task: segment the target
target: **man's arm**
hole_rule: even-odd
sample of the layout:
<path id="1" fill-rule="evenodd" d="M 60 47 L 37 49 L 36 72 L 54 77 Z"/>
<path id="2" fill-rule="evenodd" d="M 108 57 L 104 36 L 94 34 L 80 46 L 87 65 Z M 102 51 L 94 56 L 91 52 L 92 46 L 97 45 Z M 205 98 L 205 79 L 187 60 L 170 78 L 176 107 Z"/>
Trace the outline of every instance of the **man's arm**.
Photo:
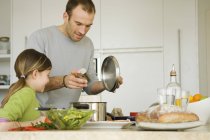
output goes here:
<path id="1" fill-rule="evenodd" d="M 91 94 L 93 94 L 94 95 L 99 93 L 105 90 L 106 90 L 106 89 L 102 81 L 99 81 L 95 82 L 92 86 L 91 90 Z M 115 88 L 117 88 L 121 87 L 119 86 L 123 84 L 123 79 L 120 75 L 120 77 L 118 77 L 117 82 L 117 87 Z"/>
<path id="2" fill-rule="evenodd" d="M 99 81 L 95 82 L 92 86 L 91 90 L 91 94 L 96 95 L 94 94 L 99 94 L 101 92 L 105 90 L 105 86 L 104 85 L 101 81 Z"/>
<path id="3" fill-rule="evenodd" d="M 61 88 L 65 87 L 68 88 L 77 89 L 87 87 L 87 80 L 85 79 L 83 79 L 75 77 L 75 75 L 71 74 L 63 76 L 57 76 L 51 77 L 49 78 L 49 82 L 45 87 L 44 93 L 45 92 Z"/>
<path id="4" fill-rule="evenodd" d="M 63 80 L 64 76 L 54 76 L 56 77 L 51 77 L 49 78 L 49 82 L 45 87 L 44 92 L 45 92 L 57 89 L 64 87 L 64 85 Z"/>
<path id="5" fill-rule="evenodd" d="M 70 75 L 60 76 L 50 77 L 50 81 L 49 82 L 45 87 L 44 93 L 45 92 L 61 88 L 63 88 L 63 87 L 76 89 L 83 88 L 87 87 L 87 80 L 85 79 L 77 78 L 72 74 L 68 74 Z M 94 95 L 99 93 L 105 90 L 105 86 L 104 85 L 101 81 L 97 81 L 92 85 L 91 90 L 91 94 L 93 94 Z M 123 79 L 124 78 L 120 77 L 118 79 L 118 84 L 117 88 L 119 88 L 119 86 L 123 83 Z"/>

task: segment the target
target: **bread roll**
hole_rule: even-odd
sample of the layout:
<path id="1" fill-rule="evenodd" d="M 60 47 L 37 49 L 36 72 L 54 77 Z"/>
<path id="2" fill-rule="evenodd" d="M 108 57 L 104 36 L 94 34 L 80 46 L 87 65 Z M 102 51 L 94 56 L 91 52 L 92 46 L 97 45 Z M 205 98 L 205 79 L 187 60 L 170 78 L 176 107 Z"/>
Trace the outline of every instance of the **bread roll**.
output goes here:
<path id="1" fill-rule="evenodd" d="M 187 122 L 198 121 L 199 119 L 199 118 L 196 114 L 188 112 L 185 112 L 182 108 L 175 106 L 171 105 L 167 105 L 161 106 L 157 105 L 159 106 L 153 106 L 148 109 L 143 113 L 141 113 L 137 116 L 136 117 L 136 121 L 139 122 L 152 122 L 169 123 L 174 123 Z"/>
<path id="2" fill-rule="evenodd" d="M 165 123 L 174 123 L 187 122 L 198 121 L 199 119 L 197 115 L 193 113 L 181 112 L 170 112 L 172 113 L 168 113 L 160 115 L 158 119 L 158 122 Z"/>

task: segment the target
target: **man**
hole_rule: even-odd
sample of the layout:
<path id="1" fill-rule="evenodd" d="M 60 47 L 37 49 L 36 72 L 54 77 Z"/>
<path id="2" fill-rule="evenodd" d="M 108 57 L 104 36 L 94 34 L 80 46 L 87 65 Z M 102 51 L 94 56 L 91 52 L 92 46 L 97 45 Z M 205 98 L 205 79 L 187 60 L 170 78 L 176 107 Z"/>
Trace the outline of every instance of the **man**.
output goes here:
<path id="1" fill-rule="evenodd" d="M 66 10 L 63 16 L 64 22 L 61 26 L 54 26 L 48 27 L 44 29 L 39 30 L 32 34 L 29 39 L 27 45 L 28 48 L 33 48 L 39 51 L 45 53 L 49 57 L 52 62 L 53 67 L 51 72 L 50 83 L 46 86 L 45 91 L 48 91 L 47 94 L 43 94 L 38 96 L 38 98 L 43 106 L 51 106 L 60 108 L 64 108 L 69 107 L 69 103 L 72 102 L 78 101 L 81 93 L 82 89 L 88 94 L 97 94 L 105 90 L 103 83 L 97 79 L 96 74 L 94 70 L 93 63 L 94 49 L 92 41 L 87 37 L 85 36 L 88 31 L 93 23 L 95 12 L 95 6 L 91 0 L 69 0 L 66 6 Z M 72 73 L 77 71 L 82 68 L 84 68 L 87 70 L 87 74 L 89 78 L 89 82 L 85 79 L 75 77 Z M 120 77 L 119 81 L 119 85 L 122 84 L 122 78 Z"/>

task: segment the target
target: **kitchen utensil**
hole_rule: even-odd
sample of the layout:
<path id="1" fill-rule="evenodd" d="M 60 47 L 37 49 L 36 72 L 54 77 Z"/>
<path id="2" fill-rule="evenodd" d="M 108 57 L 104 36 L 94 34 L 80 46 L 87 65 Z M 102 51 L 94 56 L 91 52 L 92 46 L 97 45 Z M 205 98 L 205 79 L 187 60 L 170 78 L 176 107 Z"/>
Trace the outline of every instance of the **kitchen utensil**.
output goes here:
<path id="1" fill-rule="evenodd" d="M 102 76 L 102 81 L 106 89 L 107 90 L 111 92 L 115 92 L 115 90 L 118 86 L 118 78 L 120 75 L 120 71 L 119 64 L 117 60 L 114 56 L 109 56 L 105 58 L 102 64 L 101 72 Z"/>
<path id="2" fill-rule="evenodd" d="M 74 102 L 70 103 L 70 105 L 71 109 L 72 107 L 74 108 L 81 109 L 85 109 L 94 110 L 95 111 L 91 119 L 89 120 L 92 121 L 106 121 L 106 102 Z"/>
<path id="3" fill-rule="evenodd" d="M 85 80 L 89 81 L 89 78 L 87 74 L 87 70 L 85 68 L 81 68 L 78 72 L 79 73 L 70 73 L 73 75 L 78 78 L 87 79 Z"/>
<path id="4" fill-rule="evenodd" d="M 35 110 L 42 111 L 47 111 L 53 109 L 57 109 L 59 108 L 55 108 L 45 107 L 37 107 L 39 108 L 35 108 Z"/>
<path id="5" fill-rule="evenodd" d="M 114 120 L 126 120 L 135 121 L 135 117 L 133 116 L 114 116 L 113 114 L 109 113 L 106 114 L 112 118 L 112 120 L 116 121 Z"/>

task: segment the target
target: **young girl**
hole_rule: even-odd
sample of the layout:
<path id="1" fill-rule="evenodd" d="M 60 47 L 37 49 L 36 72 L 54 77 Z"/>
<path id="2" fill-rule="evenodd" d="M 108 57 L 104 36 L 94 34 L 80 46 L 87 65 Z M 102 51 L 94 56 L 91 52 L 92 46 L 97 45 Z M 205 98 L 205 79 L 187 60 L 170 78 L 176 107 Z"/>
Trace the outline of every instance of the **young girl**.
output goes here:
<path id="1" fill-rule="evenodd" d="M 46 84 L 49 82 L 49 75 L 52 65 L 50 60 L 44 54 L 37 51 L 33 49 L 28 49 L 20 53 L 16 60 L 15 64 L 15 68 L 16 76 L 18 77 L 18 81 L 10 86 L 8 93 L 7 93 L 2 102 L 0 110 L 0 116 L 1 120 L 14 121 L 29 121 L 34 120 L 40 117 L 40 112 L 35 110 L 35 108 L 39 107 L 39 103 L 37 99 L 36 98 L 36 92 L 43 92 Z"/>

